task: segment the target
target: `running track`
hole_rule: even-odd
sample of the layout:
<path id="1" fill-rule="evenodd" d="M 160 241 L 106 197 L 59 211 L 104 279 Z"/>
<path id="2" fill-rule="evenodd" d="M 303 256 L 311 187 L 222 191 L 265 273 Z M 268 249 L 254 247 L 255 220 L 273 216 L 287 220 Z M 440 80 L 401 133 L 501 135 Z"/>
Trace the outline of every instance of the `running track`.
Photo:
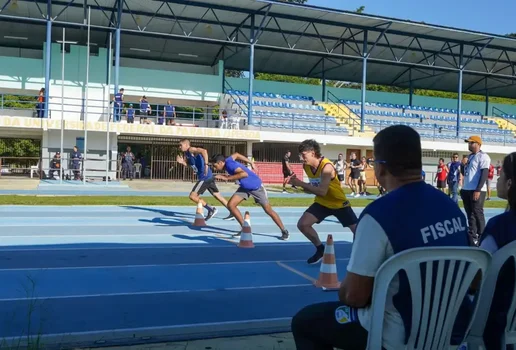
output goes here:
<path id="1" fill-rule="evenodd" d="M 236 246 L 237 241 L 230 236 L 239 230 L 236 221 L 225 222 L 226 210 L 221 209 L 218 215 L 208 222 L 209 226 L 199 229 L 192 226 L 195 207 L 76 206 L 63 207 L 2 206 L 0 212 L 0 343 L 17 344 L 31 334 L 35 339 L 39 333 L 45 348 L 83 346 L 116 345 L 288 331 L 291 316 L 302 307 L 311 303 L 336 299 L 335 292 L 324 292 L 312 285 L 318 274 L 320 266 L 308 266 L 305 261 L 315 250 L 296 229 L 296 223 L 304 208 L 276 208 L 292 235 L 288 242 L 278 241 L 279 231 L 258 207 L 250 209 L 256 249 L 241 249 Z M 329 233 L 335 234 L 338 277 L 343 278 L 351 247 L 351 233 L 332 219 L 317 228 L 324 240 Z M 502 210 L 485 210 L 488 219 Z"/>

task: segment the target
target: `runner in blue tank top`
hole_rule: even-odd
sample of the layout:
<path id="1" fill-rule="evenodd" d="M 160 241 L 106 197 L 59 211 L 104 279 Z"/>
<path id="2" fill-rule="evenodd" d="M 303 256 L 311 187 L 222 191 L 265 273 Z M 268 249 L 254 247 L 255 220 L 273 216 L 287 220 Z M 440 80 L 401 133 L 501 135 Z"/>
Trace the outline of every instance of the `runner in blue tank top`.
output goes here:
<path id="1" fill-rule="evenodd" d="M 508 206 L 507 211 L 490 219 L 487 224 L 481 236 L 480 248 L 487 250 L 492 254 L 506 245 L 516 240 L 516 151 L 505 157 L 497 184 L 497 197 L 508 200 Z M 505 332 L 507 320 L 507 311 L 514 296 L 514 285 L 515 267 L 513 263 L 509 263 L 502 268 L 499 275 L 490 311 L 484 332 L 484 341 L 487 349 L 502 349 L 502 337 Z"/>
<path id="2" fill-rule="evenodd" d="M 371 313 L 370 305 L 375 276 L 381 265 L 393 255 L 412 248 L 444 246 L 470 246 L 466 218 L 460 209 L 447 195 L 422 181 L 422 154 L 420 136 L 413 128 L 396 124 L 379 132 L 373 140 L 376 179 L 389 192 L 368 205 L 360 215 L 346 275 L 339 290 L 339 301 L 311 305 L 301 310 L 292 320 L 292 329 L 297 349 L 366 349 Z M 402 349 L 411 331 L 411 297 L 407 279 L 402 276 L 394 279 L 388 287 L 384 318 L 383 347 L 387 350 Z M 453 345 L 460 345 L 469 321 L 469 299 L 465 298 L 453 328 Z"/>
<path id="3" fill-rule="evenodd" d="M 211 206 L 199 197 L 207 190 L 225 207 L 227 208 L 228 202 L 220 193 L 215 181 L 212 171 L 209 166 L 207 150 L 199 147 L 191 147 L 189 139 L 182 139 L 179 144 L 179 148 L 183 155 L 178 155 L 176 159 L 178 163 L 184 166 L 190 166 L 199 179 L 193 187 L 189 197 L 193 202 L 197 203 L 201 202 L 204 208 L 208 209 L 208 213 L 205 220 L 209 220 L 211 218 L 218 212 L 217 208 Z M 230 220 L 234 219 L 231 214 L 223 220 Z"/>
<path id="4" fill-rule="evenodd" d="M 254 162 L 250 160 L 246 157 L 238 153 L 234 153 L 229 158 L 222 155 L 217 155 L 213 157 L 212 162 L 214 169 L 218 171 L 225 171 L 230 175 L 217 174 L 216 178 L 221 180 L 230 181 L 239 181 L 240 186 L 230 199 L 227 207 L 242 227 L 245 221 L 237 207 L 242 201 L 250 198 L 254 198 L 255 203 L 259 204 L 263 209 L 272 219 L 280 229 L 282 234 L 280 239 L 285 240 L 289 240 L 289 233 L 284 226 L 279 216 L 272 208 L 268 199 L 267 192 L 262 183 L 262 181 L 256 173 L 236 160 L 249 164 L 254 170 Z M 241 232 L 235 235 L 235 237 L 240 236 Z"/>

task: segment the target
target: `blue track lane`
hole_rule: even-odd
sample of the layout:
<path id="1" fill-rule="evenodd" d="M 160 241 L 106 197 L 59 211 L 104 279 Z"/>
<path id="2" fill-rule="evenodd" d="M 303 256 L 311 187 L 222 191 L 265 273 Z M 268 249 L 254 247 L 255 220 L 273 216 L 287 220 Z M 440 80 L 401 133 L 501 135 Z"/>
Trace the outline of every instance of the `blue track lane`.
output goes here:
<path id="1" fill-rule="evenodd" d="M 275 208 L 291 233 L 289 242 L 279 241 L 279 228 L 258 208 L 250 208 L 255 249 L 240 249 L 231 235 L 238 230 L 237 222 L 220 220 L 228 214 L 224 209 L 203 228 L 192 227 L 194 207 L 167 207 L 93 206 L 60 207 L 0 206 L 0 339 L 15 343 L 28 334 L 40 334 L 46 347 L 98 345 L 101 339 L 103 345 L 134 344 L 151 341 L 179 340 L 228 335 L 239 335 L 288 330 L 289 320 L 299 309 L 308 304 L 336 299 L 336 293 L 322 291 L 312 285 L 319 273 L 319 266 L 308 266 L 305 261 L 315 250 L 295 227 L 304 208 Z M 352 233 L 333 219 L 316 226 L 322 239 L 332 233 L 336 244 L 337 269 L 340 280 L 344 277 L 351 250 Z M 486 210 L 487 219 L 503 210 Z"/>

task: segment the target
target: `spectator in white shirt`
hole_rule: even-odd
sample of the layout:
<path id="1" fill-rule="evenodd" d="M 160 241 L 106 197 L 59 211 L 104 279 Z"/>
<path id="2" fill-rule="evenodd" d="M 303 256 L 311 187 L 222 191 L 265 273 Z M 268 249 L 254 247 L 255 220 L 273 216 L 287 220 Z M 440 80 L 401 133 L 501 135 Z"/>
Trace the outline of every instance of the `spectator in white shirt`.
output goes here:
<path id="1" fill-rule="evenodd" d="M 468 143 L 468 148 L 471 153 L 468 158 L 468 162 L 465 168 L 461 196 L 468 220 L 469 232 L 474 241 L 477 243 L 485 227 L 484 204 L 486 198 L 488 174 L 491 161 L 490 157 L 481 150 L 482 140 L 479 136 L 472 136 L 464 141 Z"/>

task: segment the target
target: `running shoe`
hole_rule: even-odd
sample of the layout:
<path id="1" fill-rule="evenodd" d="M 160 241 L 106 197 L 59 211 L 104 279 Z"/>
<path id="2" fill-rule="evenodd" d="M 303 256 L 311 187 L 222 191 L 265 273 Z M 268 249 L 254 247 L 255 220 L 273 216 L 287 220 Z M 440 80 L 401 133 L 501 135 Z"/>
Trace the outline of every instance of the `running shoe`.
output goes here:
<path id="1" fill-rule="evenodd" d="M 228 214 L 230 215 L 222 219 L 226 221 L 235 220 L 235 218 L 232 214 Z"/>
<path id="2" fill-rule="evenodd" d="M 209 209 L 208 214 L 205 219 L 207 221 L 217 214 L 218 210 L 216 209 L 218 208 L 212 207 L 212 210 L 210 210 Z"/>
<path id="3" fill-rule="evenodd" d="M 322 246 L 318 247 L 316 253 L 311 257 L 307 260 L 307 263 L 311 265 L 319 263 L 323 258 L 324 254 L 324 245 L 320 245 Z"/>
<path id="4" fill-rule="evenodd" d="M 288 229 L 287 231 L 286 229 L 282 231 L 282 235 L 280 239 L 282 240 L 286 240 L 285 241 L 289 239 L 290 235 L 288 231 Z"/>

